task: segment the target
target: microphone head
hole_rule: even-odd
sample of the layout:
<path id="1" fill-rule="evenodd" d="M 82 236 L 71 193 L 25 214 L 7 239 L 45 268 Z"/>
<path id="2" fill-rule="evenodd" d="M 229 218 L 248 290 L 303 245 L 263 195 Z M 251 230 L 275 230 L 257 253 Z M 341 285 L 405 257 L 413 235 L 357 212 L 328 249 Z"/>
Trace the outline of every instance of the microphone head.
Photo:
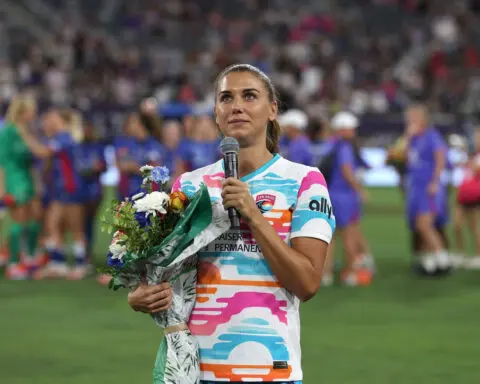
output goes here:
<path id="1" fill-rule="evenodd" d="M 238 142 L 235 138 L 231 137 L 225 137 L 221 142 L 219 147 L 221 151 L 222 154 L 224 155 L 228 153 L 236 153 L 238 154 L 240 148 Z"/>

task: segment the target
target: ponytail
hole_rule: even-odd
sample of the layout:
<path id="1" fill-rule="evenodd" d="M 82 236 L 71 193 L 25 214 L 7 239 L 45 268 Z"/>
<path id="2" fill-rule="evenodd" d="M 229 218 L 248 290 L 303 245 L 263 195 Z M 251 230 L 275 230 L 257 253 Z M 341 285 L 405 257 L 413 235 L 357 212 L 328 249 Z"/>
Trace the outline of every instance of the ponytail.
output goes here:
<path id="1" fill-rule="evenodd" d="M 274 121 L 269 121 L 267 127 L 267 134 L 266 143 L 268 151 L 272 153 L 273 154 L 275 154 L 279 152 L 279 142 L 281 131 L 280 125 L 276 119 L 272 120 Z"/>

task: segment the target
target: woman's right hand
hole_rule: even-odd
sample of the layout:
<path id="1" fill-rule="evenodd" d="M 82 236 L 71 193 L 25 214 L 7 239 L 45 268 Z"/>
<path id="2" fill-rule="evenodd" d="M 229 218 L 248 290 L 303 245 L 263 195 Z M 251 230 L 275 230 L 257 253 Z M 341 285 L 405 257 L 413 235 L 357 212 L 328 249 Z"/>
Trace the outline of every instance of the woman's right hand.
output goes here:
<path id="1" fill-rule="evenodd" d="M 136 289 L 128 294 L 128 303 L 132 309 L 145 313 L 157 313 L 169 309 L 172 303 L 172 296 L 173 298 L 171 283 L 166 282 L 161 284 L 155 285 L 140 284 Z"/>

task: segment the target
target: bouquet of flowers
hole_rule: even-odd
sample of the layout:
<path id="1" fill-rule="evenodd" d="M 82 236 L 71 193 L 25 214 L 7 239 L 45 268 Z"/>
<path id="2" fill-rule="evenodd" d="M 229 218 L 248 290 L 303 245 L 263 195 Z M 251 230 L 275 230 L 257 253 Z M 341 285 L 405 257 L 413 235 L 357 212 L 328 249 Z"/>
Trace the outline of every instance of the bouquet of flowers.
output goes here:
<path id="1" fill-rule="evenodd" d="M 169 170 L 165 167 L 143 166 L 140 170 L 143 177 L 142 191 L 122 202 L 114 201 L 108 211 L 110 220 L 103 219 L 103 229 L 114 233 L 107 257 L 108 268 L 104 271 L 112 276 L 109 287 L 116 290 L 122 287 L 133 289 L 141 283 L 156 284 L 169 281 L 172 285 L 173 301 L 169 310 L 151 315 L 156 324 L 164 330 L 164 337 L 158 351 L 153 374 L 153 384 L 193 384 L 199 382 L 199 350 L 196 340 L 189 331 L 187 323 L 196 298 L 196 282 L 197 252 L 230 228 L 230 222 L 221 203 L 212 205 L 207 187 L 203 184 L 196 193 L 189 197 L 179 191 L 168 194 L 165 190 L 169 177 Z"/>
<path id="2" fill-rule="evenodd" d="M 386 163 L 394 167 L 401 176 L 405 172 L 406 162 L 406 156 L 408 141 L 403 135 L 388 149 Z"/>

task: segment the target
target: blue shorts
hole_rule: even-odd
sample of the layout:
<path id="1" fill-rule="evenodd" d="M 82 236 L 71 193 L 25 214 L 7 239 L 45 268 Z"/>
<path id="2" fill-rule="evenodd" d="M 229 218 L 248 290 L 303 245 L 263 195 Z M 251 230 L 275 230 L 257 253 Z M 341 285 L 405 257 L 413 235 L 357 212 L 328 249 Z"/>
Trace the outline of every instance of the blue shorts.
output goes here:
<path id="1" fill-rule="evenodd" d="M 349 192 L 337 192 L 330 190 L 330 197 L 335 218 L 337 228 L 341 229 L 351 224 L 358 222 L 362 214 L 362 210 L 360 197 L 358 194 Z"/>
<path id="2" fill-rule="evenodd" d="M 415 229 L 416 223 L 416 219 L 419 215 L 430 214 L 434 216 L 435 226 L 440 227 L 445 226 L 449 219 L 448 212 L 448 196 L 442 191 L 438 193 L 434 196 L 430 195 L 426 189 L 412 189 L 407 190 L 406 207 L 406 213 L 409 226 L 413 229 Z"/>
<path id="3" fill-rule="evenodd" d="M 65 204 L 84 204 L 86 200 L 86 197 L 84 192 L 79 188 L 73 193 L 69 193 L 65 191 L 58 191 L 52 194 L 52 198 L 51 201 L 58 202 Z"/>
<path id="4" fill-rule="evenodd" d="M 41 197 L 41 204 L 43 209 L 47 208 L 51 201 L 51 195 L 48 193 L 43 193 Z"/>

